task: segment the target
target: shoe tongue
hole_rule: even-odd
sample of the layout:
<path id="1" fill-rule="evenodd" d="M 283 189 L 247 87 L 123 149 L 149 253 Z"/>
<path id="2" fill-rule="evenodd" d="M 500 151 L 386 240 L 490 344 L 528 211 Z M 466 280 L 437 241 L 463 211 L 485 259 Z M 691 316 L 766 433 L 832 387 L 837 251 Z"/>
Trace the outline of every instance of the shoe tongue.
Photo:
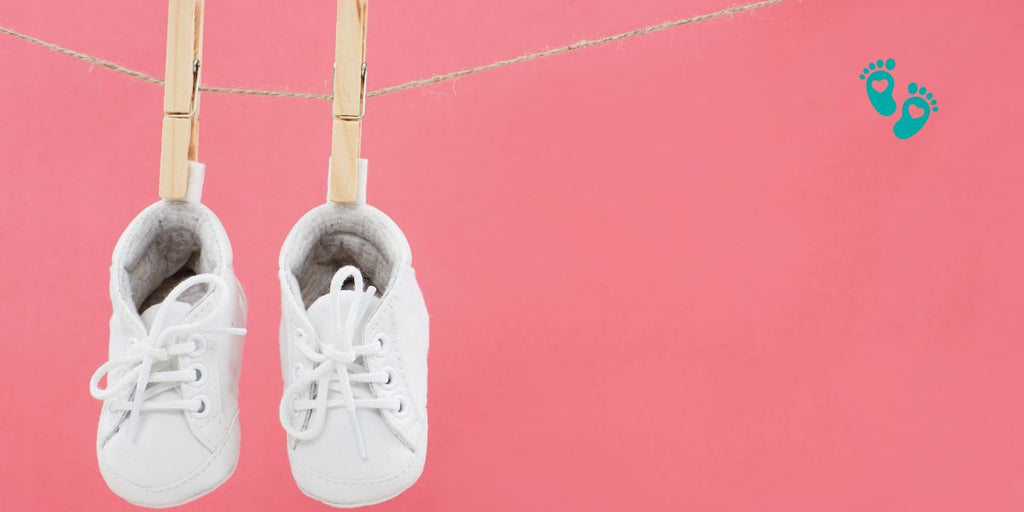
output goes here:
<path id="1" fill-rule="evenodd" d="M 307 313 L 313 324 L 322 343 L 339 347 L 341 342 L 341 332 L 339 327 L 344 328 L 344 324 L 349 311 L 355 304 L 356 292 L 349 290 L 342 290 L 338 293 L 339 307 L 336 308 L 330 293 L 315 300 L 313 304 L 308 308 Z M 364 294 L 363 300 L 368 302 L 361 318 L 356 319 L 352 342 L 353 346 L 364 344 L 363 328 L 369 318 L 380 302 L 379 298 L 375 296 L 368 296 Z M 353 383 L 354 396 L 358 398 L 367 398 L 373 396 L 367 384 L 359 383 Z M 350 373 L 362 373 L 366 371 L 361 358 L 355 362 L 347 365 Z"/>
<path id="2" fill-rule="evenodd" d="M 313 304 L 308 308 L 307 312 L 321 339 L 324 343 L 336 346 L 341 343 L 341 332 L 339 328 L 343 328 L 345 321 L 350 309 L 355 304 L 356 292 L 349 290 L 343 290 L 338 293 L 339 306 L 336 308 L 330 293 L 315 300 Z M 356 318 L 353 345 L 362 344 L 363 327 L 371 314 L 380 302 L 379 298 L 375 296 L 368 296 L 364 295 L 363 300 L 368 302 L 362 318 Z"/>
<path id="3" fill-rule="evenodd" d="M 182 323 L 185 317 L 191 310 L 194 307 L 190 304 L 183 302 L 174 301 L 169 303 L 159 303 L 148 308 L 141 314 L 141 318 L 147 330 L 152 328 L 157 316 L 162 309 L 166 307 L 167 309 L 164 320 L 164 327 Z"/>

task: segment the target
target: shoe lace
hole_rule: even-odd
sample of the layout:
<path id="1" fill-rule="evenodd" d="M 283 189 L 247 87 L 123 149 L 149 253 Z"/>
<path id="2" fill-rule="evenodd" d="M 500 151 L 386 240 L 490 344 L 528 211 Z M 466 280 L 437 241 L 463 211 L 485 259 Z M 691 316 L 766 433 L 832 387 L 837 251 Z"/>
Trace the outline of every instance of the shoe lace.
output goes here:
<path id="1" fill-rule="evenodd" d="M 208 405 L 200 398 L 154 401 L 155 396 L 185 384 L 197 382 L 201 377 L 195 368 L 161 371 L 154 371 L 155 365 L 183 355 L 197 356 L 206 350 L 207 342 L 205 335 L 246 335 L 246 328 L 210 326 L 218 313 L 229 307 L 229 298 L 227 292 L 215 294 L 217 302 L 205 315 L 191 322 L 169 325 L 166 318 L 171 304 L 192 287 L 208 284 L 210 292 L 216 289 L 227 290 L 227 283 L 222 277 L 211 274 L 201 274 L 187 279 L 178 284 L 163 301 L 147 334 L 141 339 L 135 337 L 128 339 L 128 355 L 112 359 L 99 367 L 90 380 L 90 393 L 95 399 L 111 401 L 108 407 L 111 412 L 128 412 L 128 432 L 134 432 L 141 411 L 170 410 L 189 410 L 200 414 Z M 99 384 L 103 376 L 107 376 L 107 387 L 101 388 Z M 112 384 L 110 378 L 115 375 L 122 375 Z"/>
<path id="2" fill-rule="evenodd" d="M 362 371 L 356 364 L 358 359 L 383 352 L 385 339 L 382 334 L 375 335 L 372 342 L 358 345 L 353 344 L 357 335 L 358 319 L 362 318 L 376 289 L 373 285 L 365 289 L 363 277 L 359 270 L 351 265 L 338 270 L 332 279 L 329 293 L 340 338 L 336 344 L 328 343 L 315 331 L 311 343 L 302 329 L 296 329 L 292 339 L 296 349 L 314 364 L 313 370 L 297 377 L 285 390 L 279 409 L 281 424 L 290 435 L 299 440 L 306 440 L 316 437 L 323 430 L 328 408 L 341 407 L 346 409 L 361 459 L 367 459 L 366 447 L 357 415 L 357 408 L 399 411 L 403 406 L 399 399 L 355 398 L 352 385 L 362 383 L 390 384 L 392 377 L 387 371 L 375 372 Z M 355 294 L 347 312 L 343 316 L 341 296 L 342 288 L 349 279 L 353 279 Z M 295 427 L 290 420 L 290 414 L 304 411 L 311 413 L 302 428 Z M 341 399 L 333 399 L 329 396 L 333 390 Z M 282 280 L 288 274 L 282 272 Z"/>

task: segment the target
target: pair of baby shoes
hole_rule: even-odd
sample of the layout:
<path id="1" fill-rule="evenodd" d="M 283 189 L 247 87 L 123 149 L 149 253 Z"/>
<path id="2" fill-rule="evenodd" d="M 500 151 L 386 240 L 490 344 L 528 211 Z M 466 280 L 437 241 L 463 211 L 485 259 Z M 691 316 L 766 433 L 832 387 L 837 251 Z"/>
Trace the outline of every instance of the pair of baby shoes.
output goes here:
<path id="1" fill-rule="evenodd" d="M 329 202 L 310 211 L 291 230 L 280 253 L 279 271 L 282 293 L 280 352 L 284 385 L 279 418 L 287 434 L 286 448 L 295 482 L 306 495 L 338 507 L 354 507 L 386 501 L 413 485 L 423 470 L 427 445 L 427 378 L 428 314 L 411 265 L 411 250 L 399 227 L 382 212 L 366 204 L 341 205 Z M 109 360 L 96 371 L 90 382 L 91 395 L 103 401 L 96 446 L 101 474 L 112 491 L 133 504 L 151 507 L 177 506 L 210 492 L 232 476 L 240 450 L 238 387 L 246 319 L 246 299 L 232 269 L 232 250 L 223 227 L 213 212 L 195 199 L 191 202 L 158 201 L 135 218 L 120 238 L 113 255 L 110 286 L 113 311 L 110 327 Z"/>

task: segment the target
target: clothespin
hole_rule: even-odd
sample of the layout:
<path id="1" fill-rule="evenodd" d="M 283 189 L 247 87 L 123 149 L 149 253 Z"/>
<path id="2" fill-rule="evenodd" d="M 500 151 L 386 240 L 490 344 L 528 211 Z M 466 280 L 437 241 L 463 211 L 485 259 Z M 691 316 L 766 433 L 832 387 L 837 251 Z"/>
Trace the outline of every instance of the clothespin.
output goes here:
<path id="1" fill-rule="evenodd" d="M 357 203 L 365 201 L 365 175 L 366 161 L 359 159 L 361 139 L 361 122 L 364 114 L 367 88 L 366 77 L 366 62 L 367 0 L 338 0 L 334 76 L 332 149 L 328 187 L 328 200 L 339 203 Z"/>
<path id="2" fill-rule="evenodd" d="M 203 22 L 204 0 L 169 0 L 164 106 L 160 168 L 159 193 L 163 199 L 178 201 L 197 201 L 201 191 L 203 167 L 197 163 L 198 155 L 199 97 L 203 39 Z"/>

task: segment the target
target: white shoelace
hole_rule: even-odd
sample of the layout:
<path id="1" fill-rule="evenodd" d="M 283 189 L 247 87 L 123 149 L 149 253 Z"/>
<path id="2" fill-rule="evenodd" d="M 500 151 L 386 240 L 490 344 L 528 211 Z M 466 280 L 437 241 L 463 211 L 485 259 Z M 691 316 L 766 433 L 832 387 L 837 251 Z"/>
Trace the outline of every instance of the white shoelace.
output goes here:
<path id="1" fill-rule="evenodd" d="M 308 341 L 305 332 L 297 328 L 292 339 L 296 349 L 315 364 L 312 371 L 297 377 L 285 390 L 279 409 L 281 424 L 290 435 L 299 440 L 307 440 L 317 436 L 323 430 L 328 408 L 341 407 L 346 408 L 361 458 L 367 460 L 367 453 L 357 415 L 357 408 L 401 411 L 403 406 L 400 399 L 355 398 L 351 385 L 359 383 L 390 384 L 392 377 L 387 371 L 352 373 L 349 365 L 366 356 L 383 353 L 385 338 L 378 333 L 370 344 L 352 345 L 359 328 L 358 319 L 362 318 L 369 306 L 368 298 L 374 296 L 376 288 L 372 286 L 364 290 L 364 280 L 359 270 L 351 265 L 340 269 L 332 278 L 329 295 L 334 309 L 340 339 L 337 344 L 326 343 L 315 331 L 312 345 Z M 341 289 L 350 278 L 354 281 L 354 296 L 346 314 L 342 314 Z M 303 411 L 313 411 L 303 429 L 291 425 L 290 414 Z M 340 393 L 341 399 L 328 399 L 331 392 Z M 282 281 L 288 274 L 282 273 Z"/>
<path id="2" fill-rule="evenodd" d="M 220 327 L 209 325 L 217 314 L 229 306 L 226 280 L 210 273 L 190 277 L 177 285 L 163 301 L 147 334 L 143 339 L 129 338 L 128 355 L 110 360 L 99 367 L 90 380 L 90 392 L 95 399 L 112 400 L 108 409 L 113 412 L 131 411 L 128 417 L 129 432 L 134 432 L 141 411 L 170 410 L 186 410 L 202 414 L 209 405 L 197 397 L 190 399 L 153 401 L 153 397 L 184 384 L 197 382 L 202 376 L 193 368 L 168 371 L 152 371 L 154 364 L 167 361 L 180 355 L 198 355 L 205 351 L 207 344 L 206 335 L 246 335 L 246 328 Z M 217 303 L 207 314 L 192 322 L 174 325 L 166 325 L 166 318 L 171 304 L 190 288 L 204 284 L 209 286 L 211 292 L 217 288 L 223 291 L 217 295 Z M 109 377 L 122 371 L 123 375 L 114 383 L 109 382 Z M 107 388 L 99 388 L 99 382 L 104 376 L 108 377 Z"/>

